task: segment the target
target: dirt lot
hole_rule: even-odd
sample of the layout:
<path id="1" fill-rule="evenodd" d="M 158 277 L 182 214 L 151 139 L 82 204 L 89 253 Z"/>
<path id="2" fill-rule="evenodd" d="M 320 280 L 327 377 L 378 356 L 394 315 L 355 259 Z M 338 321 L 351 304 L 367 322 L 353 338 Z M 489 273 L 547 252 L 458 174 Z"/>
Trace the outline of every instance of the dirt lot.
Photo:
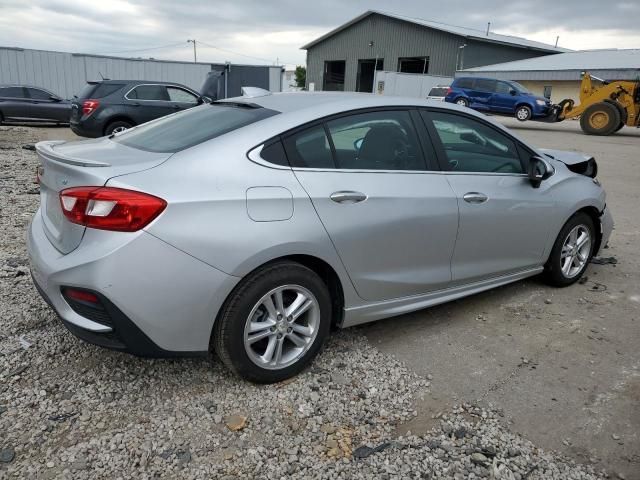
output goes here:
<path id="1" fill-rule="evenodd" d="M 625 128 L 616 135 L 608 137 L 584 136 L 575 120 L 559 124 L 521 123 L 511 119 L 499 119 L 532 144 L 549 148 L 584 151 L 594 155 L 599 163 L 599 177 L 608 192 L 608 204 L 617 223 L 605 255 L 617 258 L 617 265 L 591 265 L 587 272 L 588 282 L 561 290 L 549 288 L 535 278 L 449 304 L 371 325 L 364 329 L 369 340 L 381 351 L 393 355 L 421 375 L 433 374 L 431 394 L 417 407 L 421 414 L 405 427 L 415 432 L 432 426 L 431 415 L 453 401 L 481 399 L 503 408 L 511 427 L 545 448 L 557 449 L 584 462 L 593 462 L 625 473 L 627 478 L 640 478 L 640 257 L 640 130 Z"/>
<path id="2" fill-rule="evenodd" d="M 502 120 L 535 145 L 553 148 L 582 150 L 596 155 L 617 226 L 606 255 L 615 257 L 618 264 L 590 265 L 587 282 L 561 290 L 549 289 L 535 278 L 453 303 L 337 333 L 313 367 L 290 383 L 260 388 L 235 379 L 214 360 L 143 360 L 84 344 L 68 334 L 30 286 L 23 233 L 38 203 L 37 187 L 32 183 L 35 155 L 18 147 L 42 139 L 71 139 L 75 136 L 66 128 L 0 127 L 0 433 L 0 478 L 246 478 L 250 477 L 343 478 L 494 478 L 499 479 L 600 478 L 603 467 L 611 475 L 629 479 L 640 478 L 640 332 L 640 261 L 637 254 L 640 243 L 640 131 L 627 129 L 607 138 L 583 136 L 575 122 L 551 125 Z M 368 452 L 363 446 L 379 447 L 380 453 Z"/>

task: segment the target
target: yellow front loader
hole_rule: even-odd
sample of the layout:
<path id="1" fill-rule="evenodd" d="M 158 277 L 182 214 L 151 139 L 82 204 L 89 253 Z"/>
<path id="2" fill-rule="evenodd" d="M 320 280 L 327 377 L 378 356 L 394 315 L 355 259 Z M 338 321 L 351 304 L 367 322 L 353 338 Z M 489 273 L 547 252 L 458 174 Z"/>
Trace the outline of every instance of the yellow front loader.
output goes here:
<path id="1" fill-rule="evenodd" d="M 561 121 L 567 119 L 580 117 L 580 125 L 585 134 L 598 135 L 609 135 L 619 130 L 625 125 L 632 127 L 640 127 L 640 81 L 615 81 L 609 82 L 584 72 L 580 90 L 580 105 L 575 105 L 573 100 L 567 99 L 560 102 L 556 107 L 556 120 Z M 592 79 L 601 82 L 600 86 L 593 86 Z"/>

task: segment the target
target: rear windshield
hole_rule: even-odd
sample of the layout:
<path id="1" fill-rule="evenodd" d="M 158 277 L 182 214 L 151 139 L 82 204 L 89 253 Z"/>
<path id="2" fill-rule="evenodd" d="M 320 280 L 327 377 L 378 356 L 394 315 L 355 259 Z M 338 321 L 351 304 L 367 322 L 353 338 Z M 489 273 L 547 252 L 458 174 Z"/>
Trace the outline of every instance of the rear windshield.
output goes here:
<path id="1" fill-rule="evenodd" d="M 75 95 L 76 98 L 81 99 L 85 99 L 90 98 L 93 91 L 96 87 L 96 84 L 87 84 L 80 92 L 79 94 Z"/>
<path id="2" fill-rule="evenodd" d="M 206 104 L 152 121 L 113 137 L 113 140 L 124 145 L 146 151 L 164 153 L 174 153 L 199 144 L 279 113 L 265 108 L 240 105 Z"/>
<path id="3" fill-rule="evenodd" d="M 442 96 L 442 97 L 446 96 L 446 93 L 448 89 L 448 87 L 435 87 L 430 90 L 429 95 L 430 96 Z"/>

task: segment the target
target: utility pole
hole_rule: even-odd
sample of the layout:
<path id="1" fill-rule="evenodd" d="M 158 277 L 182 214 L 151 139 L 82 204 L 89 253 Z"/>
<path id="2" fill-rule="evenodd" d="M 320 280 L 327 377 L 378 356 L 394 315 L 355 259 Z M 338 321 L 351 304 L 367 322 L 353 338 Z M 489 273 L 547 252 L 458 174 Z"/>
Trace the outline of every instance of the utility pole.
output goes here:
<path id="1" fill-rule="evenodd" d="M 191 43 L 193 44 L 194 62 L 195 63 L 197 63 L 196 45 L 196 40 L 194 39 L 189 39 L 188 38 L 187 43 Z"/>

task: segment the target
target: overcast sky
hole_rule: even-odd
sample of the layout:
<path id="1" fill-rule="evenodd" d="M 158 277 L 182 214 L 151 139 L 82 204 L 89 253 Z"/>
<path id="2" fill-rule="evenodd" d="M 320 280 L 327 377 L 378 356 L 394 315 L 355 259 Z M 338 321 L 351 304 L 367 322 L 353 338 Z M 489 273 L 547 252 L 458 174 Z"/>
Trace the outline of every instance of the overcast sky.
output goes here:
<path id="1" fill-rule="evenodd" d="M 640 48 L 640 0 L 446 0 L 400 0 L 393 2 L 378 0 L 328 0 L 316 1 L 294 0 L 245 0 L 225 1 L 195 0 L 182 2 L 170 0 L 0 0 L 0 46 L 7 46 L 123 56 L 186 60 L 193 60 L 192 45 L 185 40 L 195 38 L 198 42 L 198 60 L 210 62 L 262 63 L 304 64 L 305 54 L 299 47 L 369 9 L 375 9 L 484 30 L 490 21 L 494 32 L 521 36 L 551 44 L 560 36 L 559 46 L 576 49 L 613 48 Z"/>

